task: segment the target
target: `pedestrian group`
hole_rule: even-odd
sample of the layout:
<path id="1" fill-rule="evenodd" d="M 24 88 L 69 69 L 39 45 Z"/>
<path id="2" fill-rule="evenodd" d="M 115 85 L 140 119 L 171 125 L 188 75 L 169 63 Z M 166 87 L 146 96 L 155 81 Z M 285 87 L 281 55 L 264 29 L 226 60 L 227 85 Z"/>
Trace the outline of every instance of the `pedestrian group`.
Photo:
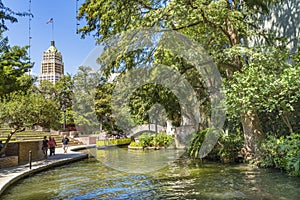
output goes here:
<path id="1" fill-rule="evenodd" d="M 50 150 L 50 152 L 49 156 L 55 156 L 55 149 L 57 145 L 55 140 L 54 137 L 49 136 L 49 140 L 48 141 L 47 136 L 44 136 L 43 142 L 42 145 L 42 149 L 44 156 L 45 160 L 48 156 L 48 150 Z M 69 140 L 65 134 L 62 140 L 62 145 L 63 145 L 62 147 L 64 151 L 64 153 L 67 153 L 68 146 Z"/>

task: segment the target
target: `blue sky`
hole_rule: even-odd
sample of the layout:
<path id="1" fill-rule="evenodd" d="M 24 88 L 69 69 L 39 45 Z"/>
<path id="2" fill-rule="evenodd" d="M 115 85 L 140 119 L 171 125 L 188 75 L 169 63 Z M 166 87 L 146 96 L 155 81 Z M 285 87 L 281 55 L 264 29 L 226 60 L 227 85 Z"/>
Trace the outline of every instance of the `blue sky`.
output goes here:
<path id="1" fill-rule="evenodd" d="M 32 75 L 37 75 L 40 73 L 41 63 L 43 53 L 50 45 L 52 38 L 51 24 L 45 24 L 50 18 L 54 18 L 54 38 L 57 49 L 62 53 L 65 67 L 65 71 L 73 75 L 76 73 L 78 67 L 83 64 L 88 55 L 95 48 L 95 41 L 93 37 L 89 36 L 84 39 L 80 39 L 80 36 L 76 32 L 76 0 L 31 0 L 31 11 L 34 16 L 31 22 L 31 59 L 35 64 L 32 70 Z M 23 46 L 28 45 L 29 32 L 28 29 L 28 17 L 18 17 L 18 23 L 7 23 L 9 30 L 5 33 L 9 38 L 10 45 L 16 45 Z M 5 6 L 10 8 L 15 11 L 28 11 L 29 7 L 29 0 L 2 0 Z M 85 1 L 83 0 L 79 0 L 79 5 Z M 78 22 L 82 25 L 83 25 L 83 22 Z"/>

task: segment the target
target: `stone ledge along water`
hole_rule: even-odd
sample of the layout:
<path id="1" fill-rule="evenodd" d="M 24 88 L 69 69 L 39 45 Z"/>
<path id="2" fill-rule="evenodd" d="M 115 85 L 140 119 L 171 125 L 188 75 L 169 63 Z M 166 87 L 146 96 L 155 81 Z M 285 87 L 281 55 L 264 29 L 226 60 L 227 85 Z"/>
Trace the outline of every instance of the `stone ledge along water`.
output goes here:
<path id="1" fill-rule="evenodd" d="M 83 149 L 93 147 L 93 145 L 80 145 L 82 146 L 78 146 L 70 147 L 70 148 L 66 154 L 64 153 L 62 148 L 56 148 L 56 152 L 55 156 L 48 157 L 47 161 L 46 159 L 32 162 L 32 167 L 33 168 L 29 169 L 29 162 L 28 164 L 20 165 L 19 166 L 2 169 L 0 171 L 0 196 L 6 189 L 17 181 L 23 178 L 28 176 L 48 169 L 54 167 L 77 161 L 83 159 L 88 158 L 88 154 L 83 152 L 76 152 L 75 150 Z"/>

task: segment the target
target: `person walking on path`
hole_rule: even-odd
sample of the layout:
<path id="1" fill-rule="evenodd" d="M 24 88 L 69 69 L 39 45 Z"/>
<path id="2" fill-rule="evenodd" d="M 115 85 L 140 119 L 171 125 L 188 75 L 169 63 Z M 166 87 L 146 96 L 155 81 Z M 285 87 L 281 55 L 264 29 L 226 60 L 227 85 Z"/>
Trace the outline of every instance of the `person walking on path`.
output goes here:
<path id="1" fill-rule="evenodd" d="M 69 140 L 67 137 L 67 135 L 64 135 L 64 138 L 62 140 L 64 153 L 67 153 L 68 146 Z"/>
<path id="2" fill-rule="evenodd" d="M 54 137 L 49 136 L 49 140 L 48 143 L 50 151 L 50 155 L 48 156 L 52 156 L 53 155 L 54 157 L 55 153 L 55 149 L 56 143 Z"/>
<path id="3" fill-rule="evenodd" d="M 47 159 L 48 155 L 47 156 L 48 148 L 48 143 L 47 136 L 44 136 L 44 138 L 42 142 L 42 149 L 44 156 L 45 159 Z"/>

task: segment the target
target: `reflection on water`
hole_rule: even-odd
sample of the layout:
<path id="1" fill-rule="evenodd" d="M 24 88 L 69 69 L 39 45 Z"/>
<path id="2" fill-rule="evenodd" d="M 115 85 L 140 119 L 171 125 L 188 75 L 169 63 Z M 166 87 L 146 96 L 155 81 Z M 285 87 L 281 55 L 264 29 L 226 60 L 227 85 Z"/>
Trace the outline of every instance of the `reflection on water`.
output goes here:
<path id="1" fill-rule="evenodd" d="M 123 172 L 109 167 L 113 159 L 118 159 L 114 166 L 126 164 L 126 166 L 117 169 L 144 169 L 140 165 L 144 164 L 148 167 L 151 167 L 151 155 L 149 151 L 136 153 L 144 156 L 145 160 L 139 156 L 135 159 L 130 159 L 131 165 L 128 165 L 128 157 L 122 156 L 124 150 L 120 149 L 118 150 L 99 150 L 97 154 L 105 159 L 110 160 L 109 165 L 96 159 L 91 159 L 56 168 L 33 176 L 23 180 L 7 191 L 1 198 L 2 200 L 47 199 L 283 199 L 294 200 L 299 199 L 300 193 L 300 179 L 295 177 L 290 177 L 285 174 L 268 170 L 252 168 L 250 165 L 224 165 L 212 163 L 208 163 L 202 164 L 196 161 L 192 161 L 184 158 L 171 162 L 165 161 L 168 163 L 165 167 L 149 173 L 140 174 Z M 174 158 L 171 155 L 170 160 Z M 153 160 L 157 161 L 158 157 Z"/>
<path id="2" fill-rule="evenodd" d="M 89 152 L 93 155 L 104 165 L 120 171 L 131 173 L 147 173 L 159 170 L 166 167 L 171 163 L 180 158 L 180 157 L 184 152 L 184 150 L 164 150 L 166 149 L 158 150 L 132 150 L 125 148 L 112 148 L 108 150 L 100 150 L 96 151 L 96 150 Z"/>

